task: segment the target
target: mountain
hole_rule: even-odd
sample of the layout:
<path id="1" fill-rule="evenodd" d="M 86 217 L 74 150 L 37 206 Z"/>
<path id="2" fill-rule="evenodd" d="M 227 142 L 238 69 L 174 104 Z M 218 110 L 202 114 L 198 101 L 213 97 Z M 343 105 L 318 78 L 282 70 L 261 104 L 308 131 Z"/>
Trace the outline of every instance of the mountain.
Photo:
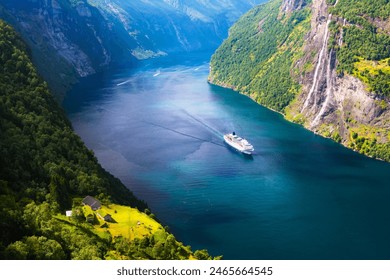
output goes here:
<path id="1" fill-rule="evenodd" d="M 173 52 L 177 52 L 216 49 L 227 35 L 228 28 L 245 12 L 255 5 L 265 1 L 261 0 L 219 0 L 215 1 L 207 0 L 166 0 L 144 1 L 102 0 L 90 0 L 90 3 L 95 6 L 100 10 L 107 21 L 113 23 L 116 30 L 124 30 L 126 31 L 122 36 L 125 40 L 130 38 L 137 43 L 137 46 L 131 48 L 131 53 L 139 59 L 143 59 L 168 54 Z"/>
<path id="2" fill-rule="evenodd" d="M 0 132 L 0 213 L 2 217 L 0 224 L 0 259 L 212 259 L 206 250 L 195 251 L 179 242 L 157 221 L 144 202 L 139 200 L 117 179 L 104 170 L 97 161 L 92 151 L 88 150 L 73 130 L 63 111 L 53 97 L 49 88 L 54 90 L 56 98 L 60 100 L 73 83 L 79 78 L 93 74 L 115 64 L 133 64 L 138 60 L 185 51 L 205 50 L 215 47 L 227 33 L 228 26 L 245 11 L 260 1 L 239 0 L 201 1 L 149 1 L 51 0 L 0 0 L 0 17 L 13 25 L 20 35 L 8 24 L 0 20 Z M 96 211 L 80 204 L 85 196 L 93 196 L 101 202 L 102 208 Z M 71 208 L 71 217 L 64 216 Z"/>
<path id="3" fill-rule="evenodd" d="M 0 115 L 0 259 L 189 259 L 210 259 L 206 250 L 192 252 L 189 247 L 182 244 L 159 223 L 146 207 L 146 203 L 137 199 L 121 182 L 103 169 L 97 161 L 92 151 L 88 150 L 81 140 L 73 131 L 69 122 L 49 91 L 47 84 L 41 79 L 28 55 L 28 49 L 20 37 L 11 27 L 0 20 Z M 94 212 L 87 206 L 82 206 L 82 199 L 87 196 L 93 196 L 101 201 L 102 208 Z M 65 216 L 66 211 L 72 210 L 71 218 Z M 105 219 L 109 213 L 113 219 Z"/>
<path id="4" fill-rule="evenodd" d="M 390 161 L 390 3 L 385 0 L 366 1 L 348 0 L 272 0 L 266 4 L 256 7 L 243 16 L 230 30 L 229 36 L 212 56 L 209 81 L 222 86 L 229 87 L 249 96 L 258 103 L 284 114 L 286 119 L 298 123 L 315 132 L 371 157 Z"/>
<path id="5" fill-rule="evenodd" d="M 84 77 L 100 71 L 114 60 L 123 57 L 124 49 L 111 31 L 109 25 L 103 18 L 98 9 L 91 6 L 85 1 L 55 0 L 51 1 L 39 0 L 0 0 L 0 16 L 15 27 L 17 31 L 21 34 L 31 50 L 34 63 L 60 99 L 75 81 L 80 77 Z"/>
<path id="6" fill-rule="evenodd" d="M 72 84 L 82 77 L 88 76 L 114 64 L 131 65 L 142 59 L 146 59 L 178 52 L 215 49 L 227 35 L 227 30 L 238 17 L 255 5 L 265 0 L 199 0 L 195 1 L 179 0 L 131 1 L 115 0 L 0 0 L 0 17 L 16 28 L 30 47 L 34 63 L 60 101 Z"/>

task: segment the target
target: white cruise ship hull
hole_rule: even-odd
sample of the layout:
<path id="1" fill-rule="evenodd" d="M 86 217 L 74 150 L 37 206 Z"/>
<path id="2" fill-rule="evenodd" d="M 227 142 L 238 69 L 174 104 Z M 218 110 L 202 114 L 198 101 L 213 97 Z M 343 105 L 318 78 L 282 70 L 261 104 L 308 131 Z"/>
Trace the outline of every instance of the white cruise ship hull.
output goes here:
<path id="1" fill-rule="evenodd" d="M 245 139 L 241 138 L 234 134 L 225 134 L 224 137 L 224 141 L 230 146 L 236 150 L 244 154 L 250 155 L 253 153 L 254 149 L 252 145 Z"/>

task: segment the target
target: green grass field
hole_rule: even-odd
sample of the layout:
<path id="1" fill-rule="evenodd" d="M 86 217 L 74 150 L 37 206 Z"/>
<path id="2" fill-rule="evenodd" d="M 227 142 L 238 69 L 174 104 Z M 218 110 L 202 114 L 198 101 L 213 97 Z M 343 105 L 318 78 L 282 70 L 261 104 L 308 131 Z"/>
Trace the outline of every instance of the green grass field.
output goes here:
<path id="1" fill-rule="evenodd" d="M 103 205 L 102 208 L 94 213 L 103 216 L 107 214 L 110 214 L 114 222 L 107 222 L 102 219 L 97 215 L 97 219 L 98 223 L 94 225 L 95 231 L 101 236 L 105 233 L 109 232 L 112 237 L 116 237 L 121 236 L 127 239 L 132 240 L 136 238 L 142 238 L 142 237 L 155 234 L 158 230 L 164 230 L 162 226 L 157 222 L 146 214 L 141 212 L 134 208 L 113 204 L 106 206 Z M 90 206 L 84 206 L 83 209 L 84 213 L 90 213 Z M 107 226 L 102 227 L 105 223 Z"/>
<path id="2" fill-rule="evenodd" d="M 111 246 L 111 249 L 106 252 L 104 259 L 142 259 L 173 259 L 195 259 L 202 258 L 202 252 L 198 253 L 198 258 L 192 251 L 190 246 L 184 246 L 182 242 L 177 241 L 174 236 L 170 233 L 158 222 L 154 220 L 153 216 L 139 211 L 138 209 L 111 203 L 110 205 L 104 205 L 98 210 L 94 211 L 88 206 L 75 207 L 73 217 L 67 217 L 62 214 L 56 216 L 57 221 L 61 222 L 72 235 L 84 234 L 89 237 L 104 241 L 106 245 Z M 112 217 L 112 221 L 105 221 L 102 217 L 108 214 Z M 121 254 L 114 249 L 117 245 L 124 250 Z M 126 240 L 129 241 L 128 245 L 123 245 Z M 207 254 L 207 258 L 212 258 Z"/>

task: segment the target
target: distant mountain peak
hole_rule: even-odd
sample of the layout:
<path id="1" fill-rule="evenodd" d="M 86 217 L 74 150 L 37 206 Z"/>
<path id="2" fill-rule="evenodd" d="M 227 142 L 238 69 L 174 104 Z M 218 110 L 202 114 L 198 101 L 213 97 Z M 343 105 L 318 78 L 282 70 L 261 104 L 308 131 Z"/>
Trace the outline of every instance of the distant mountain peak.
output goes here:
<path id="1" fill-rule="evenodd" d="M 256 4 L 264 2 L 265 0 L 145 0 L 134 1 L 114 0 L 55 0 L 51 1 L 41 0 L 18 1 L 0 0 L 0 17 L 5 19 L 14 26 L 23 36 L 32 50 L 33 58 L 41 73 L 59 95 L 64 95 L 68 85 L 78 79 L 100 71 L 109 65 L 116 64 L 129 64 L 142 59 L 148 59 L 177 52 L 184 52 L 215 49 L 227 35 L 230 27 L 240 16 Z"/>
<path id="2" fill-rule="evenodd" d="M 307 0 L 284 0 L 281 7 L 281 11 L 285 13 L 291 13 L 291 12 L 299 10 L 306 6 L 307 2 Z"/>

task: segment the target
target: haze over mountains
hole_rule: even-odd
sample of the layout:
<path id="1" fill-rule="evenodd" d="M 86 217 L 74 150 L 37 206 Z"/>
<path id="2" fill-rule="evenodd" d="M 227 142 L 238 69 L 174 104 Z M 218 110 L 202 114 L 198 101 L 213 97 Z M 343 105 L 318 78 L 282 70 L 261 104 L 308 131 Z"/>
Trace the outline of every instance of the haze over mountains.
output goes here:
<path id="1" fill-rule="evenodd" d="M 128 238 L 106 232 L 103 237 L 99 232 L 101 228 L 96 223 L 96 215 L 81 208 L 81 199 L 87 195 L 95 196 L 105 205 L 120 204 L 146 211 L 140 214 L 148 220 L 156 218 L 147 208 L 146 203 L 137 199 L 126 186 L 102 168 L 94 155 L 74 132 L 63 111 L 54 100 L 52 93 L 60 100 L 76 80 L 118 64 L 130 65 L 138 60 L 179 52 L 212 49 L 221 41 L 229 26 L 252 1 L 221 1 L 219 6 L 212 6 L 210 1 L 200 1 L 191 9 L 182 1 L 140 1 L 119 7 L 119 2 L 110 1 L 60 0 L 0 0 L 0 70 L 0 208 L 2 218 L 0 224 L 0 259 L 210 259 L 206 250 L 194 251 L 181 243 L 161 225 L 156 233 L 147 228 L 147 233 L 134 229 L 135 234 Z M 74 211 L 70 220 L 63 214 L 70 209 Z M 43 78 L 36 72 L 36 66 Z M 52 88 L 50 92 L 46 80 Z"/>
<path id="2" fill-rule="evenodd" d="M 41 73 L 55 91 L 61 98 L 78 77 L 84 77 L 99 71 L 111 64 L 124 64 L 135 63 L 137 60 L 151 58 L 176 52 L 183 52 L 215 49 L 227 35 L 227 30 L 238 17 L 255 5 L 265 0 L 247 0 L 189 1 L 167 0 L 145 1 L 102 0 L 0 0 L 0 16 L 14 26 L 27 42 L 31 49 L 33 60 Z"/>

